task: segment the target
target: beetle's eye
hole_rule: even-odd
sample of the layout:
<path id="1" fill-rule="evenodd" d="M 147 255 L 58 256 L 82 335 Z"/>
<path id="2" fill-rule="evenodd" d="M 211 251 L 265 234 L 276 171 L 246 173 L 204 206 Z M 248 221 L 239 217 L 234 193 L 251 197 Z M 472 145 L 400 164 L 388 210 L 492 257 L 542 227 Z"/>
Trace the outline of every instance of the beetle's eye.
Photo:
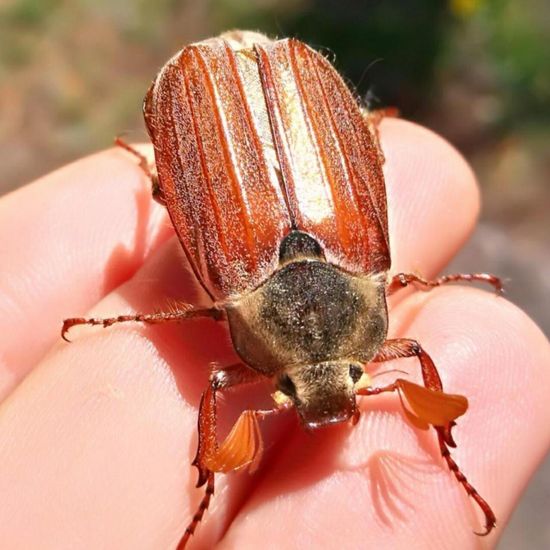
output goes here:
<path id="1" fill-rule="evenodd" d="M 357 365 L 350 365 L 349 372 L 349 374 L 354 384 L 357 383 L 363 374 L 363 369 Z"/>
<path id="2" fill-rule="evenodd" d="M 278 386 L 280 390 L 286 395 L 290 397 L 296 397 L 296 388 L 294 383 L 288 375 L 282 375 L 278 382 Z"/>

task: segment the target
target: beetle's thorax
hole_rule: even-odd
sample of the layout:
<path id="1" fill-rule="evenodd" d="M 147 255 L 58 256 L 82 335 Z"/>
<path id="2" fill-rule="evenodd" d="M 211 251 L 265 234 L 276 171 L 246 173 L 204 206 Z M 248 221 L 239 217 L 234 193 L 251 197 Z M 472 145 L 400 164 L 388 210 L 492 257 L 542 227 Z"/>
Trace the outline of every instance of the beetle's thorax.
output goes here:
<path id="1" fill-rule="evenodd" d="M 320 246 L 304 233 L 293 232 L 281 244 L 281 266 L 263 285 L 229 304 L 226 309 L 235 348 L 246 364 L 268 376 L 275 376 L 288 369 L 330 362 L 344 361 L 364 363 L 372 358 L 386 337 L 387 319 L 385 296 L 385 282 L 383 274 L 354 276 L 325 261 Z"/>

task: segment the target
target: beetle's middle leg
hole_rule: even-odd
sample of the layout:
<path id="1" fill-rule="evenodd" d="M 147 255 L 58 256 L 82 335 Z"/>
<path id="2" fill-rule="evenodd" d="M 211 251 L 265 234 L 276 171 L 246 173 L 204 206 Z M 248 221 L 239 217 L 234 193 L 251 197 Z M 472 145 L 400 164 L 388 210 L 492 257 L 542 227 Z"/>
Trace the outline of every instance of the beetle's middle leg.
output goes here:
<path id="1" fill-rule="evenodd" d="M 223 442 L 219 444 L 217 438 L 217 392 L 239 385 L 260 381 L 264 377 L 242 364 L 238 364 L 227 368 L 214 371 L 210 378 L 209 386 L 202 396 L 199 409 L 198 428 L 198 446 L 193 465 L 197 467 L 199 473 L 197 488 L 206 485 L 205 494 L 199 505 L 178 546 L 178 550 L 182 550 L 204 516 L 214 492 L 214 474 L 220 472 L 228 472 L 248 467 L 252 470 L 257 466 L 263 452 L 263 444 L 259 427 L 259 420 L 281 411 L 281 407 L 265 410 L 244 410 Z"/>
<path id="2" fill-rule="evenodd" d="M 117 323 L 138 322 L 149 324 L 157 324 L 174 321 L 179 321 L 199 317 L 208 317 L 218 321 L 224 319 L 224 311 L 216 308 L 194 308 L 190 306 L 173 311 L 161 312 L 149 314 L 140 313 L 128 315 L 120 315 L 116 317 L 106 318 L 69 318 L 64 320 L 61 333 L 63 339 L 68 341 L 67 334 L 72 327 L 78 325 L 84 325 L 101 326 L 105 328 Z"/>
<path id="3" fill-rule="evenodd" d="M 165 200 L 159 184 L 158 177 L 154 163 L 150 163 L 146 156 L 125 141 L 118 135 L 115 139 L 115 145 L 118 146 L 127 151 L 138 159 L 138 165 L 150 181 L 151 183 L 152 194 L 154 199 L 161 204 L 165 206 Z"/>
<path id="4" fill-rule="evenodd" d="M 496 516 L 489 505 L 469 482 L 452 457 L 448 447 L 457 447 L 450 432 L 455 423 L 456 414 L 453 410 L 458 411 L 460 407 L 459 399 L 464 397 L 444 394 L 441 379 L 433 361 L 417 341 L 410 339 L 391 339 L 386 341 L 372 361 L 377 362 L 383 362 L 399 358 L 418 357 L 421 365 L 422 375 L 426 388 L 436 394 L 422 394 L 416 385 L 409 382 L 404 385 L 403 380 L 398 380 L 393 384 L 379 388 L 366 388 L 357 393 L 364 395 L 372 395 L 388 391 L 399 391 L 404 394 L 414 410 L 415 403 L 422 405 L 420 419 L 433 425 L 437 433 L 439 448 L 442 456 L 458 481 L 479 506 L 485 517 L 485 531 L 479 535 L 488 535 L 496 525 Z M 449 416 L 443 421 L 439 420 L 441 411 Z"/>
<path id="5" fill-rule="evenodd" d="M 445 275 L 434 280 L 427 280 L 421 277 L 411 273 L 400 273 L 392 277 L 387 289 L 387 295 L 392 294 L 398 290 L 406 287 L 410 284 L 414 284 L 422 290 L 427 291 L 438 286 L 453 282 L 483 282 L 493 286 L 497 294 L 503 294 L 504 287 L 501 279 L 495 275 L 484 273 L 465 274 L 465 273 Z"/>

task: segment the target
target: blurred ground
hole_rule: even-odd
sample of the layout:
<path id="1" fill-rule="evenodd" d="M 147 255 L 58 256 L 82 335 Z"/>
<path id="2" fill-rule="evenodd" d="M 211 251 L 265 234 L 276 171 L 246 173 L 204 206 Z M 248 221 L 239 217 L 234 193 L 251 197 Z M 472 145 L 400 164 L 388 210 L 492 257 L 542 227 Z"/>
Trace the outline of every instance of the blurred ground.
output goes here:
<path id="1" fill-rule="evenodd" d="M 358 94 L 373 105 L 398 105 L 404 116 L 428 125 L 454 143 L 472 163 L 480 181 L 484 202 L 481 224 L 464 252 L 455 260 L 451 270 L 495 272 L 507 278 L 508 297 L 534 317 L 548 335 L 550 331 L 550 241 L 550 156 L 547 149 L 550 138 L 550 4 L 545 0 L 449 0 L 388 0 L 382 1 L 296 0 L 244 2 L 240 0 L 158 0 L 154 3 L 143 0 L 0 0 L 0 195 L 76 158 L 110 145 L 115 134 L 128 130 L 131 141 L 145 139 L 141 117 L 141 101 L 149 83 L 165 60 L 186 43 L 235 27 L 259 29 L 272 35 L 295 35 L 325 52 L 357 88 Z M 550 548 L 550 460 L 538 473 L 498 546 L 503 550 Z"/>

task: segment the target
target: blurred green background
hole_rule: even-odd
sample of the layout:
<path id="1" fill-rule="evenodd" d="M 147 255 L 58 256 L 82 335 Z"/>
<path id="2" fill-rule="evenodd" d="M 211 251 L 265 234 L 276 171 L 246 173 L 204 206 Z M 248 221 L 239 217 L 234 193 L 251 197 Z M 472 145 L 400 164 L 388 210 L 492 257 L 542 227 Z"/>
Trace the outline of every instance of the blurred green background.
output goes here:
<path id="1" fill-rule="evenodd" d="M 549 292 L 550 286 L 550 183 L 550 2 L 546 0 L 371 0 L 253 0 L 156 0 L 0 0 L 0 193 L 7 192 L 77 157 L 111 145 L 114 135 L 127 131 L 129 140 L 145 140 L 140 105 L 145 91 L 163 62 L 185 44 L 233 28 L 251 28 L 275 36 L 295 36 L 324 51 L 369 104 L 398 106 L 404 117 L 419 121 L 445 136 L 463 152 L 474 167 L 482 187 L 484 206 L 481 222 L 469 245 L 454 263 L 452 269 L 492 271 L 508 278 L 509 296 L 550 332 Z M 499 549 L 550 549 L 550 462 L 546 462 L 533 482 L 503 536 Z"/>

